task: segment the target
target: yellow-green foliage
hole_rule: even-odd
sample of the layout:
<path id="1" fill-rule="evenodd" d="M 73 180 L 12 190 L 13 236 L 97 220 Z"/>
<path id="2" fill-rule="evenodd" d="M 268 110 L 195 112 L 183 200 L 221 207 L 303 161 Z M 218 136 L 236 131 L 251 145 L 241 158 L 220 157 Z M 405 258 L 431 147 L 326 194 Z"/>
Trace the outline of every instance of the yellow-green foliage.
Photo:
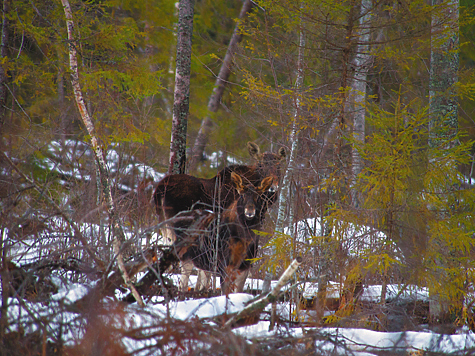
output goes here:
<path id="1" fill-rule="evenodd" d="M 357 231 L 364 226 L 371 227 L 364 238 L 364 248 L 357 251 L 347 250 L 352 256 L 356 256 L 363 262 L 364 270 L 394 283 L 402 282 L 411 283 L 437 291 L 442 298 L 455 301 L 467 292 L 467 286 L 473 283 L 470 272 L 474 267 L 473 252 L 475 224 L 475 191 L 466 187 L 466 178 L 456 168 L 469 162 L 471 142 L 462 142 L 460 135 L 450 142 L 443 142 L 437 147 L 430 147 L 428 143 L 428 130 L 429 116 L 426 108 L 414 101 L 407 104 L 396 102 L 392 111 L 383 110 L 375 106 L 368 107 L 367 126 L 372 129 L 367 135 L 365 143 L 352 142 L 366 162 L 363 169 L 350 188 L 361 193 L 361 206 L 357 211 L 344 203 L 335 203 L 326 221 L 333 227 L 332 237 L 338 239 L 345 235 L 347 239 L 365 235 L 365 231 Z M 327 180 L 329 190 L 334 182 Z"/>

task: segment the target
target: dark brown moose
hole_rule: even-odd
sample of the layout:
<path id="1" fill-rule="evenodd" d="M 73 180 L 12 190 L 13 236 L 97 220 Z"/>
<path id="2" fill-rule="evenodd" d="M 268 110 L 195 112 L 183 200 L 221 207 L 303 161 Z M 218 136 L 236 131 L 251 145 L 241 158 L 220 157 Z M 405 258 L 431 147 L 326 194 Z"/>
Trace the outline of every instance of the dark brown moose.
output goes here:
<path id="1" fill-rule="evenodd" d="M 228 293 L 234 289 L 239 292 L 243 289 L 245 280 L 251 265 L 249 259 L 256 258 L 259 241 L 259 236 L 253 231 L 260 229 L 267 207 L 266 194 L 274 182 L 274 176 L 269 176 L 261 180 L 257 187 L 250 183 L 246 183 L 238 173 L 230 172 L 231 181 L 239 197 L 220 213 L 215 213 L 208 210 L 198 209 L 177 215 L 176 221 L 174 225 L 176 236 L 176 240 L 171 248 L 173 252 L 182 263 L 191 262 L 196 268 L 206 271 L 216 271 L 221 278 L 221 288 L 224 293 Z M 186 275 L 186 281 L 182 280 L 180 284 L 187 286 L 188 280 Z"/>
<path id="2" fill-rule="evenodd" d="M 238 194 L 231 181 L 231 173 L 234 172 L 240 175 L 245 182 L 257 186 L 264 177 L 272 176 L 273 180 L 272 185 L 267 192 L 267 204 L 272 204 L 277 199 L 277 191 L 283 165 L 285 161 L 285 149 L 281 148 L 277 154 L 267 152 L 261 153 L 258 145 L 252 142 L 248 142 L 248 148 L 250 155 L 256 162 L 253 166 L 239 165 L 233 165 L 223 168 L 215 177 L 208 179 L 199 178 L 186 174 L 175 174 L 164 177 L 158 184 L 153 195 L 153 200 L 159 220 L 162 224 L 161 233 L 167 239 L 169 244 L 173 243 L 175 239 L 173 226 L 165 222 L 180 212 L 196 209 L 209 209 L 215 211 L 228 207 L 238 198 Z"/>

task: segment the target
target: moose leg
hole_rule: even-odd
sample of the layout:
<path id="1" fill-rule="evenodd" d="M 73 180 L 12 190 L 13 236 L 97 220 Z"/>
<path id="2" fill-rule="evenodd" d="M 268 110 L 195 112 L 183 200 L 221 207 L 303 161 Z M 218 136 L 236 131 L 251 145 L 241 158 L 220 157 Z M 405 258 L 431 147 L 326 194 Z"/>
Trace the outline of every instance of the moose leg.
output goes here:
<path id="1" fill-rule="evenodd" d="M 245 282 L 249 273 L 249 269 L 245 269 L 247 270 L 239 270 L 236 272 L 235 287 L 235 292 L 240 293 L 242 293 L 244 289 Z"/>
<path id="2" fill-rule="evenodd" d="M 171 245 L 175 242 L 176 238 L 176 236 L 173 228 L 168 224 L 164 223 L 164 225 L 160 230 L 161 233 L 164 238 L 164 245 Z"/>
<path id="3" fill-rule="evenodd" d="M 181 264 L 181 275 L 179 289 L 180 292 L 184 292 L 188 291 L 188 287 L 189 277 L 191 274 L 193 267 L 193 263 L 190 259 L 186 261 L 182 261 Z"/>
<path id="4" fill-rule="evenodd" d="M 205 291 L 209 289 L 209 284 L 211 275 L 209 274 L 211 273 L 200 269 L 199 268 L 198 273 L 197 282 L 195 287 L 195 291 Z"/>
<path id="5" fill-rule="evenodd" d="M 220 274 L 221 285 L 220 283 L 221 290 L 221 294 L 223 295 L 227 295 L 235 290 L 235 284 L 238 273 L 238 271 L 234 268 L 230 266 L 227 266 L 224 271 L 223 270 Z"/>

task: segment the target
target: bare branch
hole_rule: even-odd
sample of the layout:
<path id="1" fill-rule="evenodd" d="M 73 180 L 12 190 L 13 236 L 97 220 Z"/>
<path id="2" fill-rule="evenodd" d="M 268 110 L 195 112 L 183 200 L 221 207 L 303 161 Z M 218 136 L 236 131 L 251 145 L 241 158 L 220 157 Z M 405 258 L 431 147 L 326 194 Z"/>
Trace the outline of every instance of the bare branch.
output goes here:
<path id="1" fill-rule="evenodd" d="M 258 316 L 267 305 L 275 301 L 276 301 L 283 286 L 290 280 L 292 276 L 303 261 L 302 257 L 299 256 L 294 260 L 284 272 L 278 281 L 276 286 L 263 298 L 255 301 L 247 306 L 226 322 L 225 327 L 229 327 L 233 328 L 241 326 L 242 324 L 250 319 L 254 320 L 256 315 Z M 256 323 L 259 320 L 255 320 Z"/>

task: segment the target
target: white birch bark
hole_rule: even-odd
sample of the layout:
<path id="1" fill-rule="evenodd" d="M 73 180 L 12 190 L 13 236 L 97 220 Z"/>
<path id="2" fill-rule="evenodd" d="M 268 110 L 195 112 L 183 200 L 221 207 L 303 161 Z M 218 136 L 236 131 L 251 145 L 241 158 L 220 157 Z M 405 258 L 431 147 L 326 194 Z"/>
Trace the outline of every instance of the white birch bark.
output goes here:
<path id="1" fill-rule="evenodd" d="M 367 77 L 370 66 L 372 63 L 373 57 L 370 52 L 370 48 L 369 44 L 370 38 L 370 25 L 372 13 L 371 9 L 372 5 L 372 0 L 362 0 L 360 14 L 360 24 L 358 36 L 358 43 L 356 47 L 356 53 L 352 63 L 355 71 L 349 94 L 349 106 L 353 106 L 353 138 L 360 144 L 365 143 L 365 113 L 366 85 Z M 352 183 L 354 184 L 359 173 L 361 173 L 363 164 L 361 156 L 355 146 L 352 151 Z M 358 192 L 354 188 L 352 191 L 352 202 L 354 207 L 358 209 L 359 203 Z"/>
<path id="2" fill-rule="evenodd" d="M 290 147 L 289 164 L 283 179 L 279 196 L 279 200 L 278 215 L 275 230 L 279 233 L 283 233 L 285 224 L 286 209 L 289 204 L 290 190 L 291 181 L 295 168 L 295 162 L 298 145 L 298 132 L 299 134 L 298 119 L 300 114 L 301 104 L 299 94 L 300 96 L 300 90 L 303 84 L 304 78 L 303 62 L 304 58 L 305 36 L 303 28 L 301 28 L 299 35 L 299 48 L 297 68 L 297 74 L 295 86 L 296 93 L 294 103 L 294 114 L 291 133 L 289 139 Z"/>
<path id="3" fill-rule="evenodd" d="M 116 241 L 113 243 L 118 245 L 115 249 L 118 256 L 118 260 L 122 262 L 123 246 L 125 242 L 125 236 L 123 231 L 116 216 L 116 211 L 110 185 L 109 175 L 104 158 L 104 154 L 95 134 L 94 124 L 87 110 L 79 81 L 79 77 L 76 46 L 77 47 L 76 41 L 74 35 L 74 24 L 70 5 L 68 0 L 61 0 L 65 14 L 68 35 L 69 51 L 69 61 L 71 72 L 71 81 L 77 106 L 82 120 L 91 138 L 91 142 L 100 176 L 99 177 L 101 183 L 102 189 L 107 206 L 110 223 L 112 227 L 114 238 L 118 240 L 120 244 Z M 123 264 L 118 263 L 124 277 L 124 281 L 129 287 L 134 295 L 139 297 L 138 301 L 143 306 L 143 302 L 134 287 L 127 278 L 127 273 L 122 270 Z"/>
<path id="4" fill-rule="evenodd" d="M 260 314 L 265 307 L 270 303 L 274 303 L 277 299 L 282 288 L 289 282 L 293 275 L 297 270 L 303 260 L 301 257 L 298 257 L 291 262 L 291 263 L 281 276 L 275 286 L 266 296 L 251 303 L 239 312 L 225 323 L 225 327 L 236 327 L 239 322 L 246 319 L 246 318 L 253 317 L 257 314 Z"/>
<path id="5" fill-rule="evenodd" d="M 296 93 L 294 101 L 294 114 L 291 133 L 289 138 L 290 148 L 289 164 L 288 166 L 283 179 L 279 196 L 278 214 L 276 224 L 275 231 L 280 234 L 283 233 L 286 222 L 285 216 L 287 207 L 290 207 L 289 220 L 292 224 L 294 212 L 293 205 L 290 201 L 291 183 L 295 168 L 295 162 L 298 145 L 298 136 L 299 132 L 298 121 L 300 114 L 301 107 L 300 92 L 304 79 L 304 62 L 305 34 L 302 24 L 299 33 L 299 47 L 297 63 L 297 69 L 295 87 Z M 275 320 L 275 308 L 272 308 L 271 323 L 270 327 L 272 330 Z M 271 278 L 269 272 L 266 276 L 266 281 L 270 282 Z M 273 253 L 277 252 L 274 249 Z M 292 239 L 294 234 L 292 233 Z"/>

